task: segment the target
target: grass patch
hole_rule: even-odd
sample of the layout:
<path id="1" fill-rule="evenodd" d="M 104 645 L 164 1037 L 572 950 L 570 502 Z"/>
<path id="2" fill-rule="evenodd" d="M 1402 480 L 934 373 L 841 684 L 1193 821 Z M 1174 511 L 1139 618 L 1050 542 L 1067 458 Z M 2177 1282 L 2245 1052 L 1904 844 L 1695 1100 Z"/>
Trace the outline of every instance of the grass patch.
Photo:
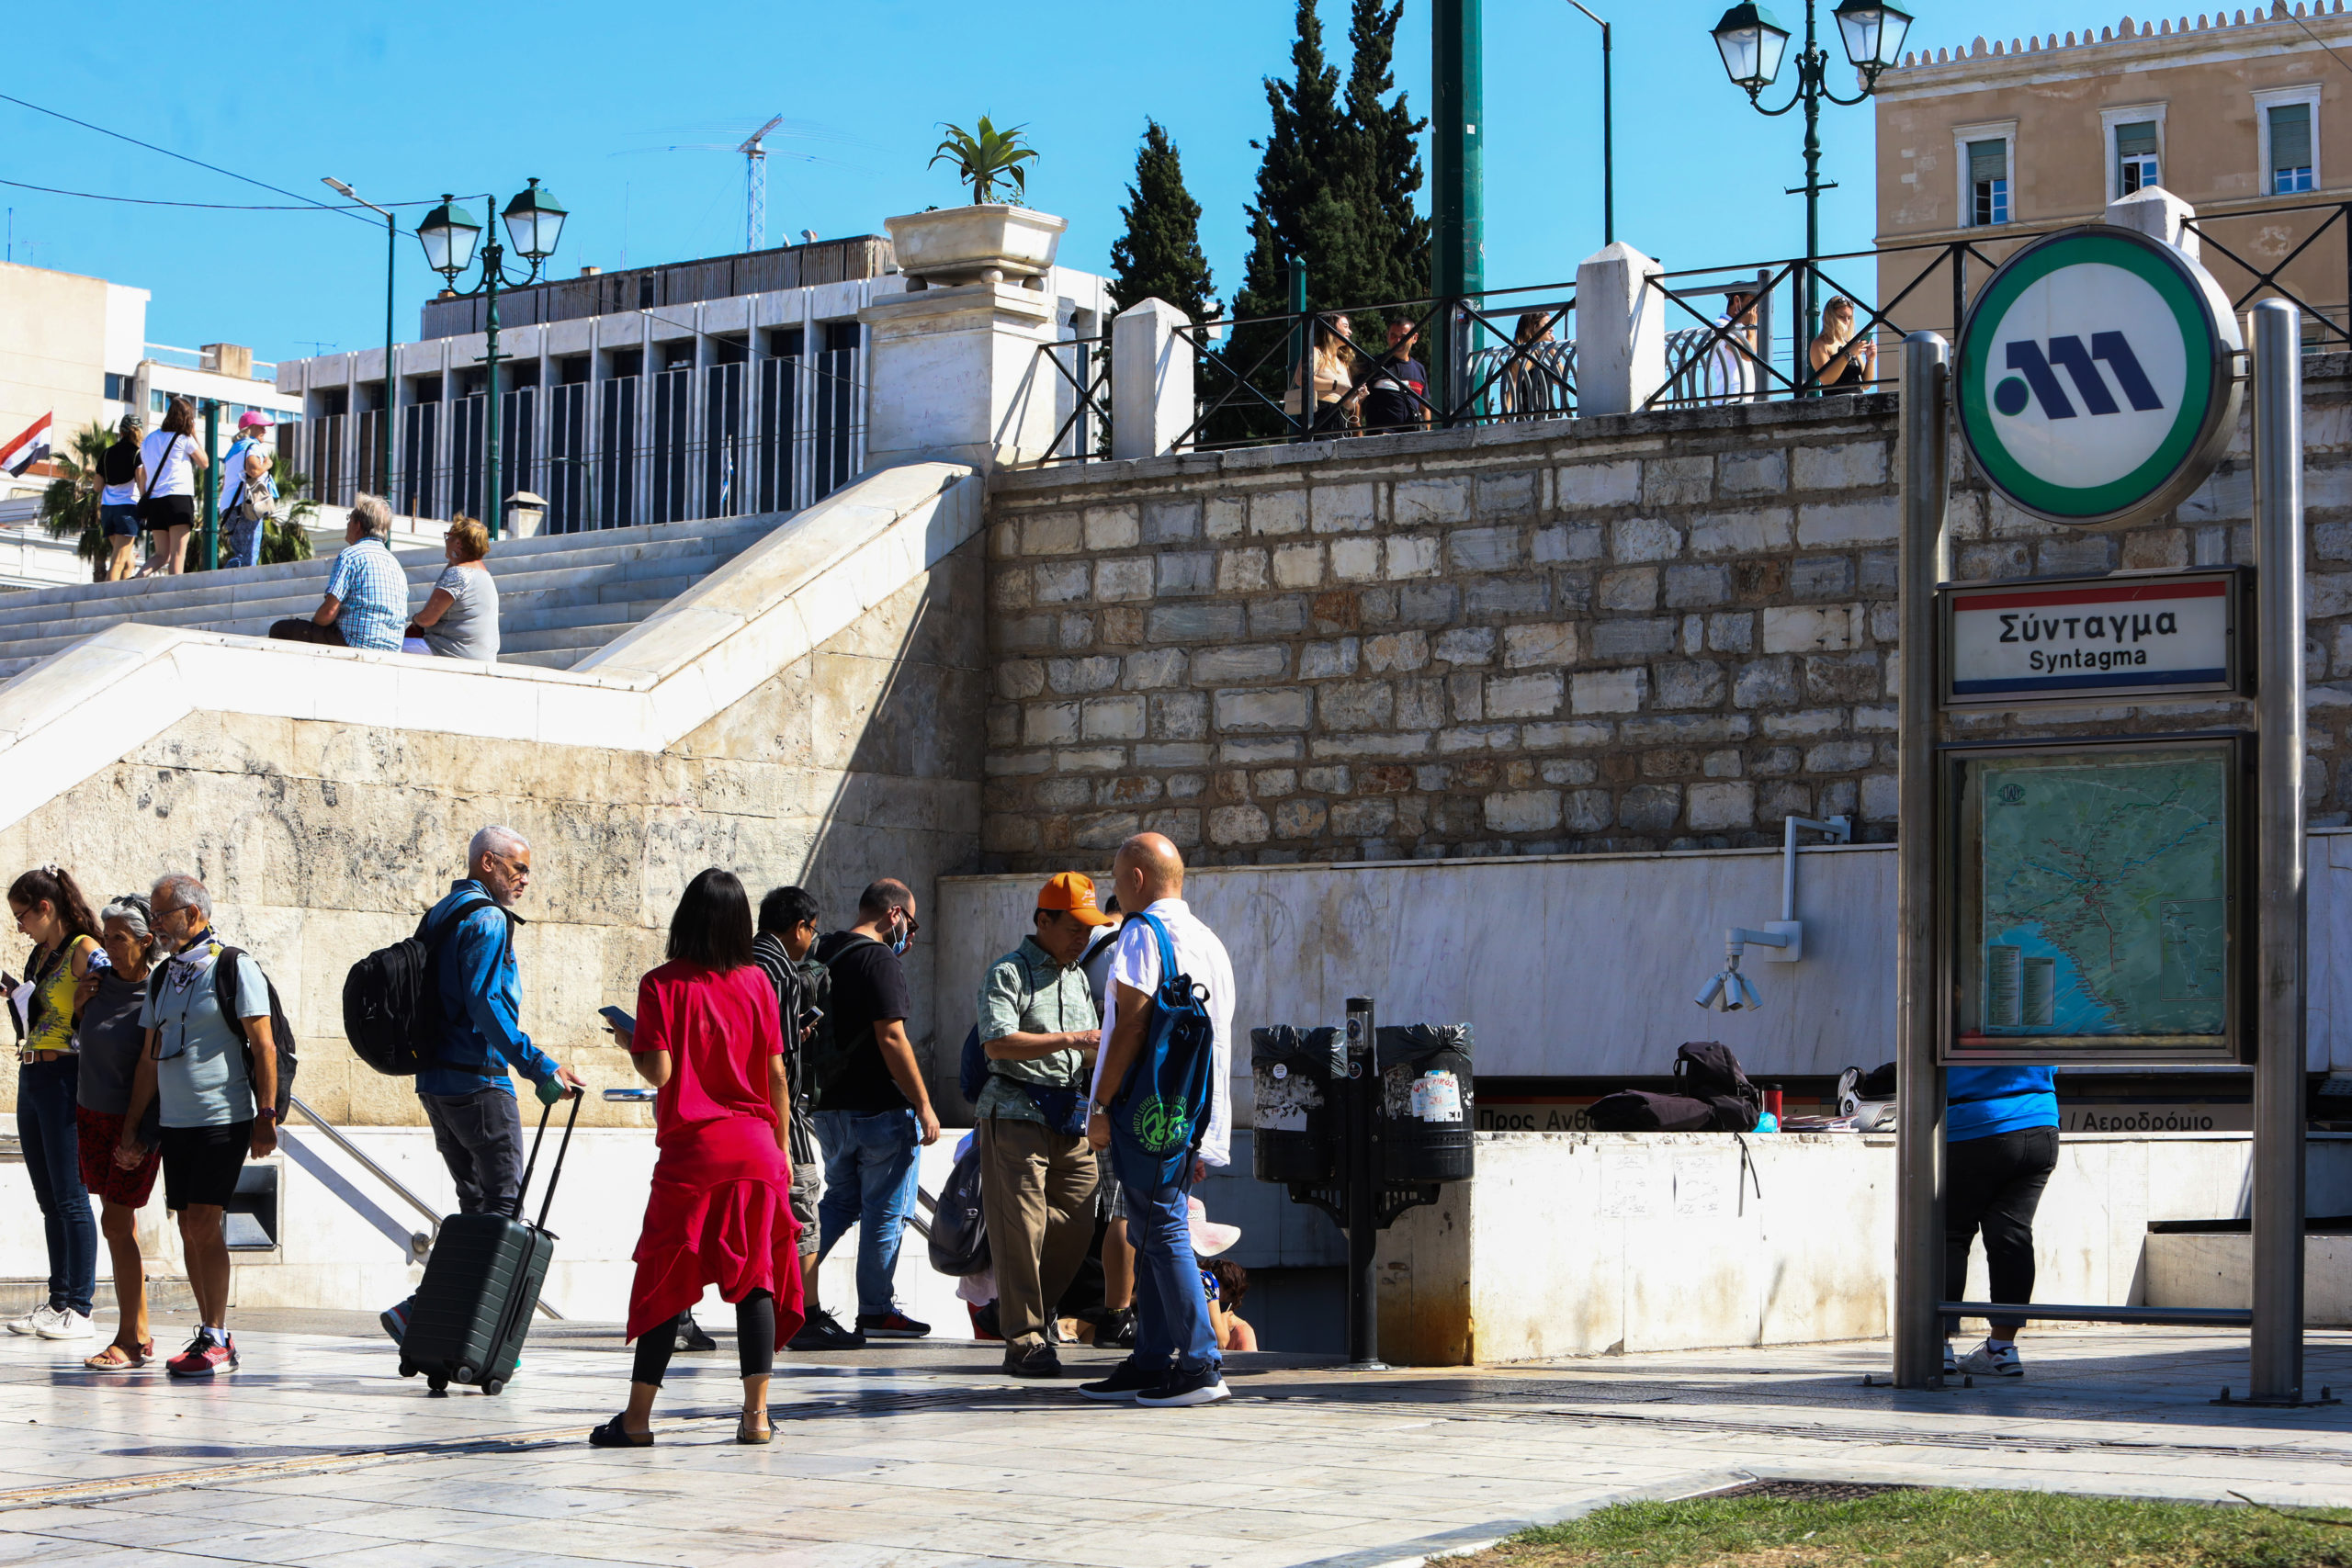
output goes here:
<path id="1" fill-rule="evenodd" d="M 2022 1491 L 1897 1490 L 1841 1501 L 1794 1499 L 1762 1489 L 1741 1495 L 1611 1506 L 1570 1523 L 1531 1529 L 1461 1562 L 1485 1568 L 2352 1568 L 2352 1531 L 2323 1521 L 2344 1517 L 2339 1509 L 2268 1511 L 2246 1506 L 2083 1497 Z"/>

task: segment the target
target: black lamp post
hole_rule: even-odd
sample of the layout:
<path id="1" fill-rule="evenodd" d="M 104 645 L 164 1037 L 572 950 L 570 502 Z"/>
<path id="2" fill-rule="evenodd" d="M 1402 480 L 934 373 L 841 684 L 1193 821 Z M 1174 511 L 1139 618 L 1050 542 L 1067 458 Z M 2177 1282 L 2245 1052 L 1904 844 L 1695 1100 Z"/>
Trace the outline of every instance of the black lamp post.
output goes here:
<path id="1" fill-rule="evenodd" d="M 1805 184 L 1800 188 L 1806 198 L 1804 340 L 1797 351 L 1802 357 L 1820 326 L 1816 263 L 1819 252 L 1818 197 L 1822 190 L 1836 187 L 1819 181 L 1818 107 L 1823 100 L 1844 107 L 1859 104 L 1871 96 L 1879 74 L 1900 59 L 1900 49 L 1913 17 L 1897 6 L 1861 0 L 1842 0 L 1834 12 L 1847 56 L 1862 79 L 1861 90 L 1851 98 L 1840 98 L 1826 85 L 1829 57 L 1816 41 L 1815 0 L 1804 0 L 1804 44 L 1797 61 L 1798 79 L 1792 98 L 1777 109 L 1762 109 L 1759 94 L 1777 78 L 1791 34 L 1762 6 L 1746 2 L 1729 8 L 1712 32 L 1728 74 L 1763 115 L 1778 117 L 1802 105 L 1804 114 Z"/>
<path id="2" fill-rule="evenodd" d="M 484 227 L 448 193 L 417 228 L 430 269 L 442 274 L 447 286 L 442 298 L 486 297 L 486 451 L 487 482 L 483 520 L 491 539 L 500 537 L 502 518 L 497 294 L 500 288 L 527 287 L 538 279 L 542 265 L 554 251 L 568 212 L 533 176 L 526 191 L 514 196 L 503 211 L 503 220 L 514 250 L 530 264 L 521 280 L 505 276 L 504 253 L 494 233 L 481 254 L 481 280 L 469 289 L 457 289 L 456 277 L 470 265 Z"/>

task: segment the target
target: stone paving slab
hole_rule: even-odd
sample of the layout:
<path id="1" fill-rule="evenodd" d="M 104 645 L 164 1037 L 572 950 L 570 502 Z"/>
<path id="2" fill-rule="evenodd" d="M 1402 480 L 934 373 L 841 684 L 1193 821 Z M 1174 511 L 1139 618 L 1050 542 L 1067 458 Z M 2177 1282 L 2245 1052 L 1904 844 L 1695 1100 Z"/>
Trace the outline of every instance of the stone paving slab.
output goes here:
<path id="1" fill-rule="evenodd" d="M 209 1386 L 175 1385 L 160 1372 L 85 1374 L 78 1348 L 0 1340 L 0 1567 L 251 1562 L 312 1568 L 796 1564 L 921 1568 L 1032 1562 L 1120 1568 L 1378 1568 L 1634 1495 L 1683 1495 L 1754 1476 L 2024 1487 L 2121 1495 L 2352 1506 L 2352 1414 L 2343 1405 L 2279 1413 L 2210 1404 L 2222 1386 L 2245 1384 L 2244 1340 L 2188 1330 L 2090 1331 L 2030 1338 L 2028 1379 L 1927 1394 L 1862 1385 L 1888 1365 L 1883 1343 L 1630 1356 L 1530 1366 L 1351 1374 L 1298 1356 L 1237 1358 L 1229 1404 L 1191 1412 L 1092 1406 L 1069 1387 L 1004 1380 L 992 1348 L 944 1341 L 784 1361 L 773 1388 L 776 1444 L 751 1449 L 732 1443 L 732 1351 L 675 1359 L 651 1450 L 591 1451 L 583 1432 L 620 1405 L 628 1364 L 611 1325 L 549 1325 L 505 1394 L 429 1397 L 362 1314 L 260 1314 L 238 1336 L 246 1371 Z M 2312 1334 L 2310 1382 L 2352 1388 L 2352 1335 Z M 1113 1358 L 1077 1348 L 1068 1360 L 1091 1373 Z"/>

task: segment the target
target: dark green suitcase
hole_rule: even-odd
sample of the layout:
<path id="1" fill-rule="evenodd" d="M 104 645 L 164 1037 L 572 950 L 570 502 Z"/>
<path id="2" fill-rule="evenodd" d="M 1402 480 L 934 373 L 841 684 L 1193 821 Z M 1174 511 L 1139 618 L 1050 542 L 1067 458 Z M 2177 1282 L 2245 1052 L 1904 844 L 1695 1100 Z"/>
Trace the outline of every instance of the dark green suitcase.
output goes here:
<path id="1" fill-rule="evenodd" d="M 575 1092 L 537 1224 L 519 1218 L 551 1109 L 546 1106 L 511 1213 L 450 1215 L 442 1222 L 413 1300 L 399 1367 L 402 1377 L 424 1373 L 433 1393 L 441 1393 L 453 1382 L 495 1396 L 511 1380 L 536 1311 L 557 1237 L 544 1226 L 582 1096 Z"/>

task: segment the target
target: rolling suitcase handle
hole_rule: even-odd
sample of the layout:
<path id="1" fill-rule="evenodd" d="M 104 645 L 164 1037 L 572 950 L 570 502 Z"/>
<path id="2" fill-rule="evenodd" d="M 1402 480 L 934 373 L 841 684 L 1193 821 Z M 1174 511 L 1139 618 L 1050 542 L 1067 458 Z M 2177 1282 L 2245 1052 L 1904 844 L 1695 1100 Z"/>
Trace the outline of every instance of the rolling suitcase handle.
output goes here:
<path id="1" fill-rule="evenodd" d="M 544 1230 L 552 1198 L 584 1092 L 575 1091 L 570 1098 L 571 1104 L 537 1226 Z M 532 1145 L 509 1217 L 519 1221 L 526 1193 L 536 1168 L 536 1162 L 552 1109 L 551 1104 L 543 1104 L 540 1122 L 534 1136 Z"/>

